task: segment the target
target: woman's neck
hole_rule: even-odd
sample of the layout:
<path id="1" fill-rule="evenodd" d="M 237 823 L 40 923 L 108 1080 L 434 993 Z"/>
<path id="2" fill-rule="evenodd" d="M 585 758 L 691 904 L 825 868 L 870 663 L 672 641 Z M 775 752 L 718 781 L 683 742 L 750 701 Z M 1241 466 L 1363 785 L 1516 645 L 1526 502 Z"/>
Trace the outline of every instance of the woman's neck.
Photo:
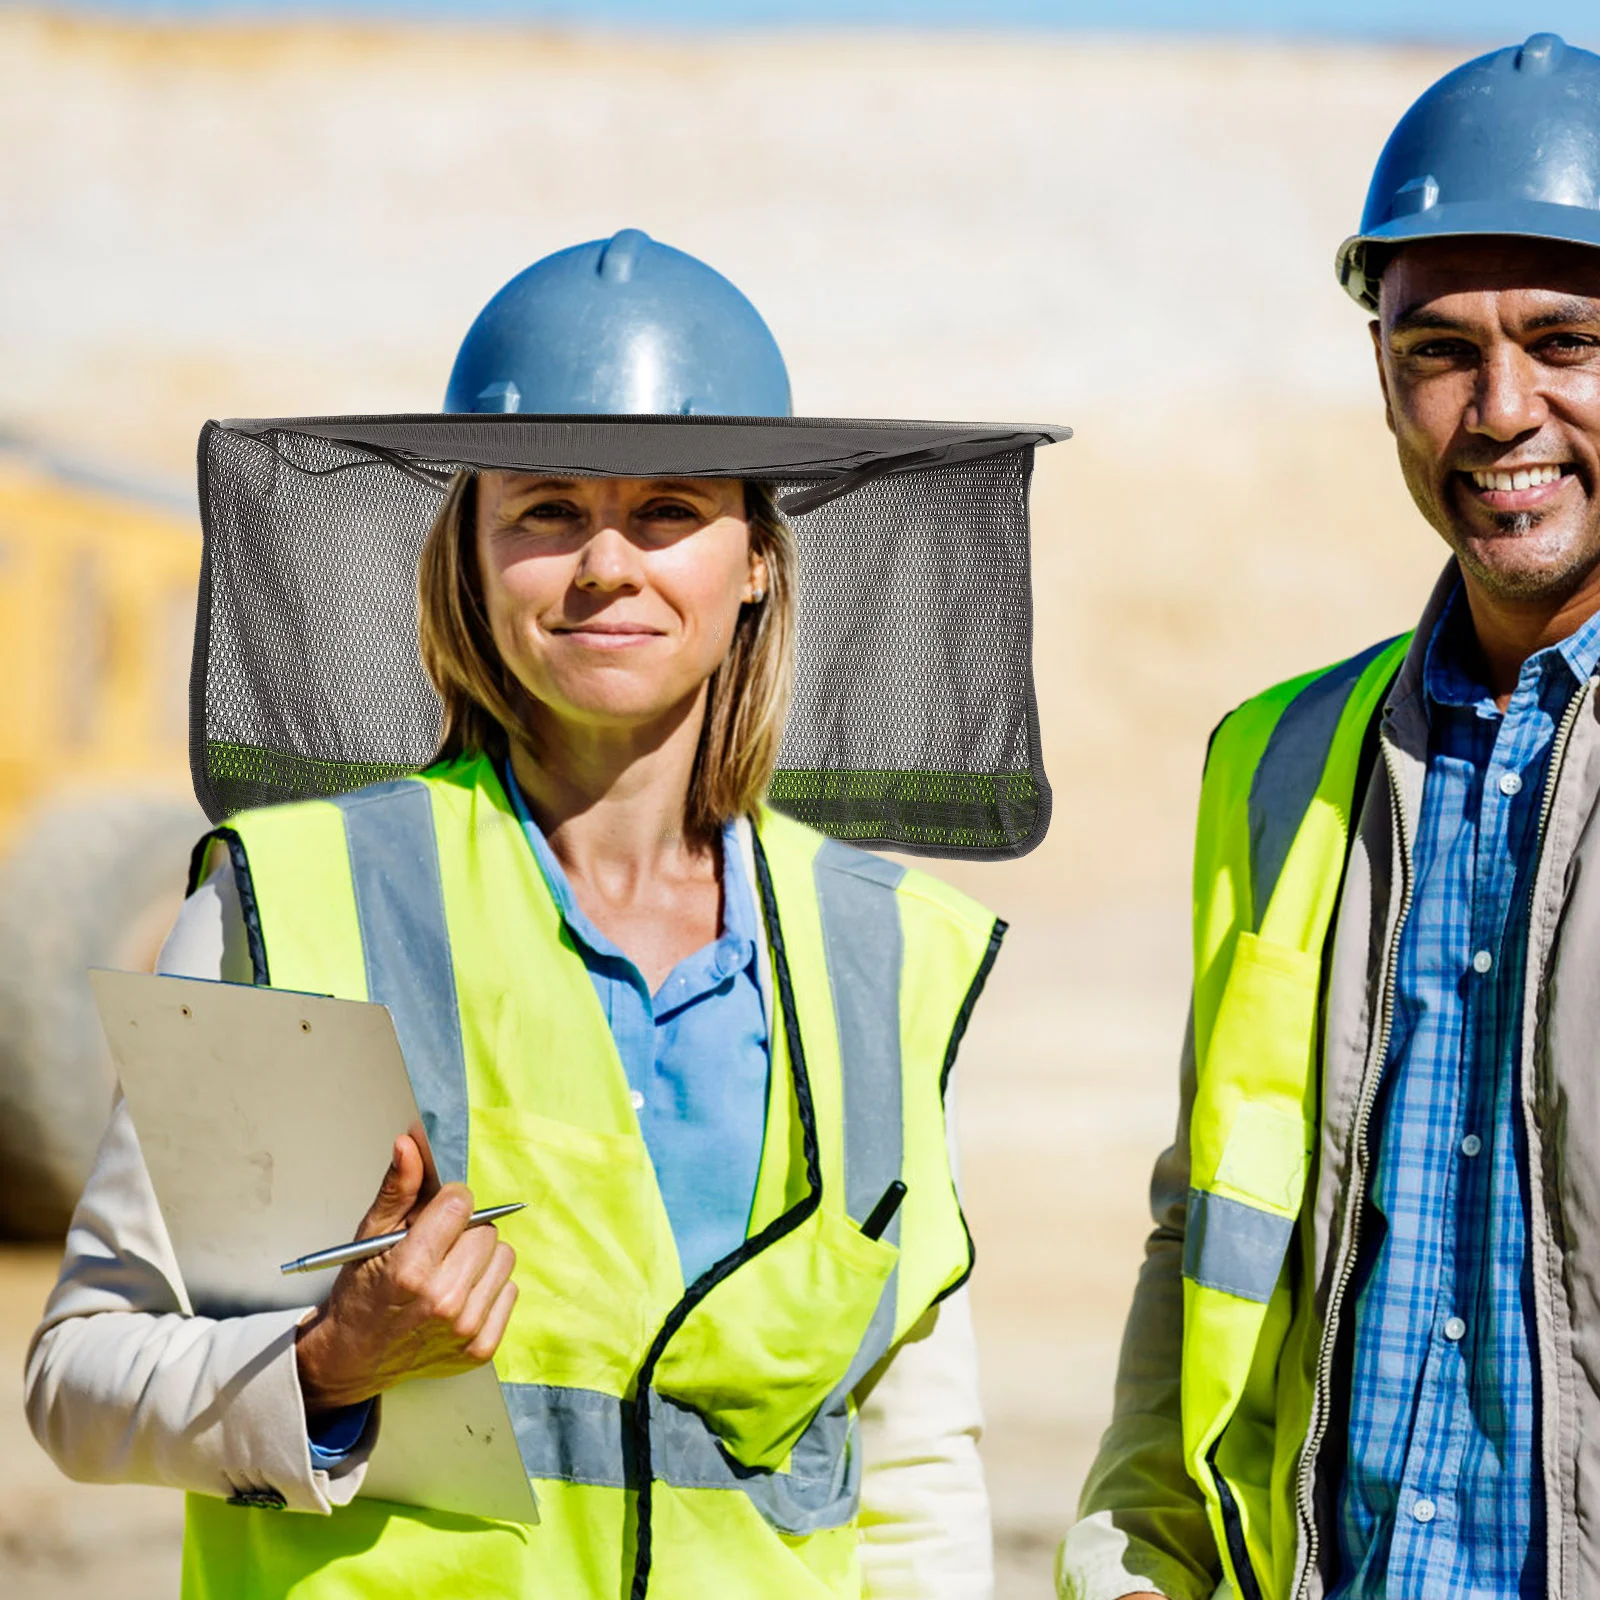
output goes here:
<path id="1" fill-rule="evenodd" d="M 537 729 L 538 759 L 518 746 L 512 756 L 513 772 L 585 915 L 636 964 L 653 995 L 681 960 L 718 937 L 722 919 L 720 861 L 715 841 L 690 839 L 685 830 L 686 801 L 703 719 L 703 701 L 674 725 L 647 738 L 635 732 L 619 738 L 615 729 Z"/>
<path id="2" fill-rule="evenodd" d="M 714 859 L 706 841 L 689 838 L 685 829 L 686 803 L 703 721 L 703 704 L 697 704 L 660 726 L 640 730 L 574 725 L 546 716 L 535 731 L 536 758 L 520 745 L 513 747 L 512 769 L 533 814 L 560 864 L 576 885 L 590 884 L 603 900 L 632 900 L 645 880 L 700 875 Z"/>

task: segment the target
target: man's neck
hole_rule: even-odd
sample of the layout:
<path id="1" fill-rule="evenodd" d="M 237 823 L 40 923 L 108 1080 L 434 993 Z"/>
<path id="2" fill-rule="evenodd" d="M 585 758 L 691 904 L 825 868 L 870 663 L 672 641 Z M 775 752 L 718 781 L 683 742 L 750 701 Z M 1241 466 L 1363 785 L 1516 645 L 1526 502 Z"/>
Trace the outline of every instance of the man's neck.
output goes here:
<path id="1" fill-rule="evenodd" d="M 1470 574 L 1463 573 L 1464 588 L 1486 679 L 1500 709 L 1505 710 L 1516 688 L 1523 664 L 1533 655 L 1570 637 L 1600 610 L 1600 586 L 1588 581 L 1563 600 L 1508 599 L 1489 595 Z"/>

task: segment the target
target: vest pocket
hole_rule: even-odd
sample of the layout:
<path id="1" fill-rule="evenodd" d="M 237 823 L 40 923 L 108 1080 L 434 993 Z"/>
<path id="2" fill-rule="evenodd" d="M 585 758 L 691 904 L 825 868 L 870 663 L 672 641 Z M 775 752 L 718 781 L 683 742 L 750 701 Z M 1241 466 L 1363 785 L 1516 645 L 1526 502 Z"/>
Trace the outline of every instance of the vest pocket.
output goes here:
<path id="1" fill-rule="evenodd" d="M 679 1293 L 675 1260 L 661 1248 L 665 1225 L 646 1148 L 638 1137 L 586 1128 L 510 1108 L 474 1109 L 469 1150 L 471 1183 L 479 1206 L 521 1199 L 527 1208 L 497 1224 L 502 1237 L 516 1250 L 519 1299 L 495 1365 L 502 1381 L 594 1389 L 621 1396 L 628 1392 L 656 1327 Z"/>
<path id="2" fill-rule="evenodd" d="M 800 1226 L 733 1271 L 694 1307 L 659 1359 L 652 1384 L 660 1395 L 696 1410 L 736 1461 L 750 1468 L 778 1471 L 819 1408 L 845 1377 L 866 1336 L 900 1252 L 895 1245 L 867 1238 L 842 1214 L 818 1210 Z"/>

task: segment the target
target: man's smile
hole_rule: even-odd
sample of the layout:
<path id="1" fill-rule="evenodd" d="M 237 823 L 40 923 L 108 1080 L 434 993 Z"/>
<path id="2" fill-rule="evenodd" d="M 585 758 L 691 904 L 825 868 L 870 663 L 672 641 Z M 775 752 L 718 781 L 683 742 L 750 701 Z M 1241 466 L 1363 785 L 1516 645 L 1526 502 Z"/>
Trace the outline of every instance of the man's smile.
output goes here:
<path id="1" fill-rule="evenodd" d="M 1500 514 L 1549 510 L 1569 492 L 1569 480 L 1576 479 L 1576 468 L 1572 462 L 1532 462 L 1520 464 L 1458 471 L 1453 475 L 1470 499 L 1492 513 Z"/>

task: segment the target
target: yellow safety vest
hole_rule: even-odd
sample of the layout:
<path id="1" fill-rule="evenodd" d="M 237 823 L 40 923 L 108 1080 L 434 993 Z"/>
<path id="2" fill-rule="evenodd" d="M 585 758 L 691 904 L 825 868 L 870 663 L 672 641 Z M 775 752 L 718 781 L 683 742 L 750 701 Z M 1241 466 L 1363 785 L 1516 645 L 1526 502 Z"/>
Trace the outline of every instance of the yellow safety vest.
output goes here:
<path id="1" fill-rule="evenodd" d="M 1245 703 L 1219 726 L 1209 753 L 1199 812 L 1194 877 L 1194 1038 L 1196 1086 L 1190 1130 L 1191 1181 L 1185 1234 L 1182 1417 L 1186 1467 L 1205 1496 L 1225 1573 L 1241 1600 L 1278 1600 L 1290 1592 L 1297 1546 L 1296 1480 L 1315 1391 L 1321 1332 L 1310 1313 L 1311 1287 L 1291 1250 L 1320 1121 L 1320 1003 L 1324 949 L 1342 885 L 1362 755 L 1409 639 L 1402 636 L 1326 671 L 1297 678 Z"/>
<path id="2" fill-rule="evenodd" d="M 756 827 L 757 886 L 772 955 L 772 1071 L 765 1139 L 748 1239 L 736 1253 L 687 1286 L 622 1066 L 586 967 L 573 947 L 492 762 L 480 755 L 343 797 L 246 813 L 218 833 L 232 852 L 258 982 L 389 1005 L 442 1177 L 467 1180 L 479 1196 L 519 1195 L 528 1208 L 500 1226 L 517 1253 L 518 1306 L 495 1363 L 542 1514 L 535 1527 L 480 1521 L 361 1498 L 325 1517 L 189 1497 L 182 1592 L 193 1600 L 535 1597 L 820 1597 L 859 1595 L 856 1518 L 861 1465 L 851 1390 L 931 1305 L 966 1279 L 973 1255 L 948 1164 L 943 1090 L 962 1032 L 998 948 L 1004 925 L 950 888 L 764 811 Z M 881 1241 L 858 1227 L 896 1177 L 908 1186 L 902 1209 Z"/>

